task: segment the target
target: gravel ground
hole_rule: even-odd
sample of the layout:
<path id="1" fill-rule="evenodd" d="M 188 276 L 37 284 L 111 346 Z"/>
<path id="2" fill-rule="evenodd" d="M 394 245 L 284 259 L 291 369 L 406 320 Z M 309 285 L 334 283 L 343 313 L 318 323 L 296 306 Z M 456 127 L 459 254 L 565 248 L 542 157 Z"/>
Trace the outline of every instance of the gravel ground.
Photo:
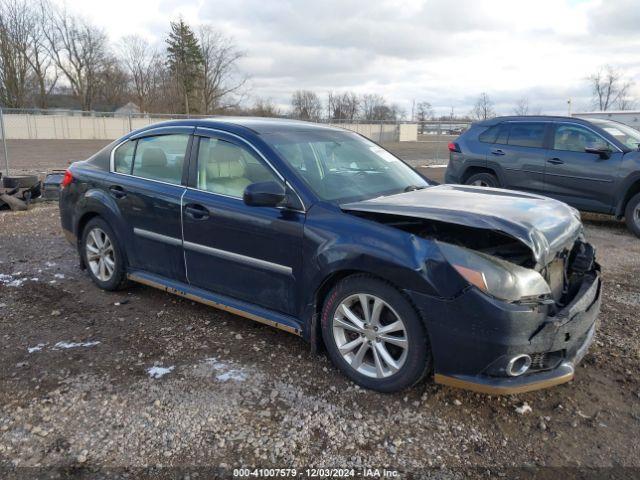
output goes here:
<path id="1" fill-rule="evenodd" d="M 167 470 L 160 467 L 218 468 L 199 477 L 227 476 L 236 467 L 378 467 L 387 466 L 410 472 L 424 472 L 444 478 L 467 476 L 471 465 L 482 467 L 477 476 L 497 475 L 510 478 L 509 469 L 539 466 L 568 467 L 640 467 L 640 347 L 638 275 L 640 268 L 640 243 L 618 223 L 604 217 L 587 216 L 587 235 L 597 247 L 605 281 L 601 326 L 596 340 L 571 383 L 543 391 L 505 397 L 493 397 L 434 385 L 430 380 L 403 393 L 388 395 L 362 390 L 341 376 L 322 354 L 317 355 L 298 337 L 143 286 L 114 293 L 99 291 L 79 268 L 76 253 L 60 234 L 58 205 L 41 203 L 24 213 L 0 212 L 0 470 L 4 477 L 41 472 L 33 466 L 73 475 L 124 468 L 141 476 L 158 477 L 184 470 Z"/>

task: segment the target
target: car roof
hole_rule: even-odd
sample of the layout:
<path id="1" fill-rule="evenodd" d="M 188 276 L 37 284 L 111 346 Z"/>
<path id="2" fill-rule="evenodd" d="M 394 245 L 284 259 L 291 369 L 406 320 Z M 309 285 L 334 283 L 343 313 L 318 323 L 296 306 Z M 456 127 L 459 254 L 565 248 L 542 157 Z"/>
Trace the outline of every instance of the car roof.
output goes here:
<path id="1" fill-rule="evenodd" d="M 528 115 L 524 116 L 501 116 L 477 122 L 478 125 L 485 126 L 490 126 L 507 121 L 547 121 L 545 122 L 554 121 L 569 121 L 586 125 L 588 125 L 592 122 L 583 118 L 577 117 L 562 116 L 542 115 Z"/>
<path id="2" fill-rule="evenodd" d="M 150 129 L 169 126 L 190 126 L 215 128 L 228 127 L 241 127 L 252 131 L 257 134 L 266 134 L 287 131 L 307 131 L 311 130 L 338 131 L 345 131 L 345 129 L 328 125 L 298 120 L 278 118 L 252 117 L 213 116 L 206 118 L 171 120 L 164 122 L 155 123 L 137 131 L 140 132 Z"/>

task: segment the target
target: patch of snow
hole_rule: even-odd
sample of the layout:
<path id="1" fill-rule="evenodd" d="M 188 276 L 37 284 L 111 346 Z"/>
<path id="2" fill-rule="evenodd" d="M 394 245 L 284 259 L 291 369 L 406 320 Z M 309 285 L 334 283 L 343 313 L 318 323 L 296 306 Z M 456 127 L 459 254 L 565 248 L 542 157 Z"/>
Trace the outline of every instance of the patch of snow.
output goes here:
<path id="1" fill-rule="evenodd" d="M 48 261 L 44 264 L 48 267 L 53 267 L 57 265 L 55 262 L 52 262 Z"/>
<path id="2" fill-rule="evenodd" d="M 53 348 L 56 349 L 68 349 L 82 347 L 91 347 L 99 344 L 101 341 L 79 342 L 70 342 L 62 341 L 56 343 Z"/>
<path id="3" fill-rule="evenodd" d="M 27 279 L 25 278 L 21 278 L 19 279 L 15 279 L 12 281 L 6 284 L 7 286 L 12 287 L 21 287 Z"/>
<path id="4" fill-rule="evenodd" d="M 155 366 L 148 369 L 147 368 L 147 372 L 151 378 L 158 379 L 169 373 L 174 370 L 175 366 L 165 367 Z"/>
<path id="5" fill-rule="evenodd" d="M 242 381 L 246 380 L 247 376 L 243 371 L 239 370 L 229 370 L 229 371 L 219 374 L 216 377 L 218 380 L 224 382 L 230 380 L 238 381 Z"/>
<path id="6" fill-rule="evenodd" d="M 520 406 L 515 408 L 516 412 L 519 414 L 524 415 L 524 414 L 532 412 L 532 408 L 529 406 L 527 402 L 522 402 L 524 403 Z"/>
<path id="7" fill-rule="evenodd" d="M 36 345 L 37 346 L 27 348 L 28 352 L 29 353 L 33 353 L 39 351 L 41 351 L 43 347 L 44 347 L 48 344 L 44 343 L 40 343 Z"/>
<path id="8" fill-rule="evenodd" d="M 60 279 L 64 279 L 65 277 L 65 275 L 63 274 L 58 273 L 54 274 L 54 277 Z"/>
<path id="9" fill-rule="evenodd" d="M 219 360 L 214 357 L 204 359 L 206 360 L 203 362 L 210 366 L 217 372 L 216 379 L 223 382 L 230 380 L 237 381 L 243 381 L 247 379 L 247 375 L 242 369 L 232 368 L 232 366 L 225 362 Z"/>

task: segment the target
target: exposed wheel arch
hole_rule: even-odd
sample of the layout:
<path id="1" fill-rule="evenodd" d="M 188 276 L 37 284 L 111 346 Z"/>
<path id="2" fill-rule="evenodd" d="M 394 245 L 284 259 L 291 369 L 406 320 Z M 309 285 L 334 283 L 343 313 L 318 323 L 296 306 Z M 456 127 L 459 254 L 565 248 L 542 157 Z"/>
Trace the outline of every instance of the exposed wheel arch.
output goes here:
<path id="1" fill-rule="evenodd" d="M 467 180 L 472 176 L 479 173 L 487 173 L 492 175 L 496 177 L 501 184 L 500 177 L 496 171 L 490 168 L 486 167 L 475 166 L 471 166 L 466 169 L 461 178 L 461 183 L 465 184 Z"/>

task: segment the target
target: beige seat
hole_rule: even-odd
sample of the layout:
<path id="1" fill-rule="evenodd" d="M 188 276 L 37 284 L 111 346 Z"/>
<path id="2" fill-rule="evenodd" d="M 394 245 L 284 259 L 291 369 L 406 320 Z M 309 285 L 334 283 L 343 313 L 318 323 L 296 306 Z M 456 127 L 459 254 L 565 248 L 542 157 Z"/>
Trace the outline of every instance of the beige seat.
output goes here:
<path id="1" fill-rule="evenodd" d="M 219 193 L 236 197 L 242 197 L 245 189 L 251 182 L 245 175 L 245 165 L 241 157 L 241 150 L 237 147 L 229 143 L 223 141 L 218 141 L 214 146 L 209 147 L 209 160 L 206 167 L 206 189 L 212 192 Z"/>
<path id="2" fill-rule="evenodd" d="M 164 178 L 167 174 L 167 158 L 164 151 L 160 148 L 154 147 L 149 147 L 144 150 L 142 155 L 139 168 L 134 167 L 134 174 L 147 178 L 157 179 Z"/>

